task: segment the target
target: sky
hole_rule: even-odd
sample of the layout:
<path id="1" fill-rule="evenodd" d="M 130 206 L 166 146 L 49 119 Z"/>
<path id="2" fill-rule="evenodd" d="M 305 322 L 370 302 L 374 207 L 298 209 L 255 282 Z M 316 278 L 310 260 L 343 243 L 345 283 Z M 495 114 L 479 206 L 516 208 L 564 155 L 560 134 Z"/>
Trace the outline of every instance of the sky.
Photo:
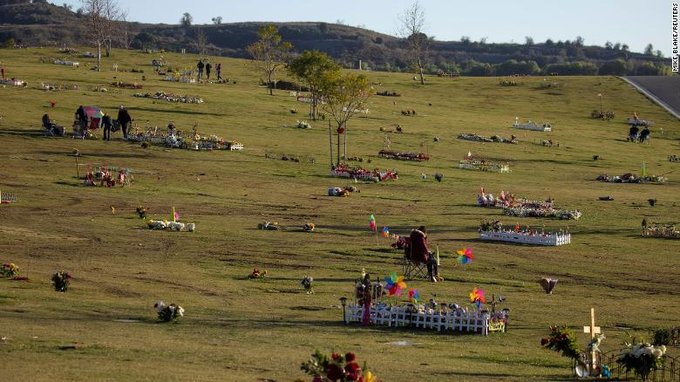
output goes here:
<path id="1" fill-rule="evenodd" d="M 575 40 L 577 36 L 583 37 L 585 45 L 603 45 L 607 42 L 627 44 L 632 52 L 642 52 L 649 43 L 670 58 L 672 46 L 672 4 L 678 0 L 488 0 L 420 0 L 419 4 L 425 11 L 425 33 L 440 41 L 453 41 L 467 35 L 473 42 L 485 38 L 487 43 L 525 43 L 527 35 L 537 42 Z M 341 23 L 352 26 L 358 26 L 390 35 L 398 35 L 399 18 L 414 0 L 237 0 L 116 0 L 120 8 L 128 12 L 128 20 L 149 23 L 178 24 L 185 11 L 192 15 L 194 24 L 211 24 L 214 17 L 221 16 L 223 23 L 255 21 L 275 22 L 298 21 Z M 52 1 L 60 5 L 65 3 L 72 5 L 74 10 L 81 6 L 81 0 Z"/>

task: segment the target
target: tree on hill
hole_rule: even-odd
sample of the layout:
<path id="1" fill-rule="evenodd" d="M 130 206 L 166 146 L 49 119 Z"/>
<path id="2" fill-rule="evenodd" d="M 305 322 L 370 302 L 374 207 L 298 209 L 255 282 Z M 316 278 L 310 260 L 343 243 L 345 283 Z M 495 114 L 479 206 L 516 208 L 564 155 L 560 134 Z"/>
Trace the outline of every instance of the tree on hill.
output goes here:
<path id="1" fill-rule="evenodd" d="M 617 60 L 608 61 L 601 65 L 598 72 L 599 75 L 625 76 L 629 70 L 628 65 L 624 60 L 620 59 L 615 59 Z"/>
<path id="2" fill-rule="evenodd" d="M 310 108 L 310 117 L 315 121 L 318 115 L 318 104 L 320 97 L 320 92 L 322 85 L 322 81 L 326 73 L 339 71 L 340 67 L 325 53 L 318 51 L 305 51 L 299 56 L 293 59 L 287 66 L 289 73 L 307 85 L 312 97 L 312 102 Z"/>
<path id="3" fill-rule="evenodd" d="M 273 95 L 274 82 L 273 77 L 276 71 L 282 67 L 287 58 L 292 46 L 289 42 L 284 42 L 275 25 L 266 25 L 259 28 L 258 33 L 259 40 L 247 47 L 247 50 L 253 58 L 257 68 L 264 72 L 270 95 Z"/>
<path id="4" fill-rule="evenodd" d="M 325 104 L 322 106 L 336 124 L 337 140 L 337 164 L 340 164 L 340 143 L 341 137 L 344 137 L 344 152 L 343 157 L 346 158 L 346 146 L 347 122 L 359 111 L 365 109 L 367 100 L 371 95 L 371 86 L 367 77 L 362 74 L 344 73 L 337 71 L 328 71 L 323 76 L 321 82 L 320 94 L 324 97 Z"/>
<path id="5" fill-rule="evenodd" d="M 110 44 L 116 31 L 115 24 L 115 20 L 119 18 L 120 12 L 117 3 L 113 0 L 81 0 L 83 5 L 83 11 L 86 17 L 87 31 L 89 37 L 91 41 L 97 48 L 97 70 L 101 72 L 101 63 L 102 47 L 107 45 L 107 57 L 110 50 Z"/>
<path id="6" fill-rule="evenodd" d="M 221 25 L 222 23 L 223 18 L 221 16 L 217 16 L 217 17 L 212 18 L 212 22 L 216 25 Z"/>
<path id="7" fill-rule="evenodd" d="M 187 12 L 185 12 L 182 16 L 180 20 L 180 25 L 184 26 L 185 27 L 191 26 L 193 22 L 193 18 L 191 14 Z"/>
<path id="8" fill-rule="evenodd" d="M 427 56 L 429 41 L 427 36 L 423 31 L 425 20 L 425 15 L 424 10 L 416 0 L 400 17 L 401 26 L 400 33 L 407 41 L 412 60 L 418 72 L 421 84 L 424 84 L 424 76 L 423 72 L 424 62 Z"/>

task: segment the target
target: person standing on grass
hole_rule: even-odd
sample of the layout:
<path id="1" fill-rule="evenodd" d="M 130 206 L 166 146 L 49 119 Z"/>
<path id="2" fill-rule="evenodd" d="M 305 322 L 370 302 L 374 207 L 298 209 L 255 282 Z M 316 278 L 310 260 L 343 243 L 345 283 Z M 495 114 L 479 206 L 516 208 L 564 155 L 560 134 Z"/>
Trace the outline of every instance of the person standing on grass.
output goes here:
<path id="1" fill-rule="evenodd" d="M 211 79 L 210 78 L 210 75 L 212 67 L 212 66 L 209 61 L 205 64 L 206 76 L 207 80 Z"/>
<path id="2" fill-rule="evenodd" d="M 103 140 L 110 141 L 112 122 L 110 115 L 108 113 L 104 113 L 102 117 L 101 123 L 103 130 Z"/>
<path id="3" fill-rule="evenodd" d="M 217 80 L 222 80 L 221 73 L 221 63 L 217 63 L 216 68 L 216 72 Z"/>
<path id="4" fill-rule="evenodd" d="M 123 134 L 123 140 L 127 140 L 128 136 L 128 130 L 130 126 L 132 119 L 129 113 L 124 107 L 122 104 L 119 109 L 118 115 L 117 119 L 121 127 Z"/>
<path id="5" fill-rule="evenodd" d="M 205 66 L 202 60 L 199 60 L 197 64 L 197 68 L 198 72 L 197 80 L 199 81 L 202 79 L 204 66 Z"/>

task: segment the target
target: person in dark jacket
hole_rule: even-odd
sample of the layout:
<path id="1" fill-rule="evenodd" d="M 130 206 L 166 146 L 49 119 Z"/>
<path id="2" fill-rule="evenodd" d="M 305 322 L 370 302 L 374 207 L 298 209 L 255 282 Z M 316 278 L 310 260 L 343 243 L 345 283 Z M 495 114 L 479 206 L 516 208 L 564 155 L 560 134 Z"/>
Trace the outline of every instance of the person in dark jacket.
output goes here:
<path id="1" fill-rule="evenodd" d="M 128 130 L 130 126 L 132 119 L 130 115 L 126 109 L 121 105 L 119 110 L 117 119 L 121 127 L 123 134 L 123 139 L 127 141 L 128 135 Z"/>
<path id="2" fill-rule="evenodd" d="M 208 79 L 209 81 L 210 77 L 212 66 L 208 61 L 205 65 L 206 77 L 207 81 Z"/>
<path id="3" fill-rule="evenodd" d="M 202 79 L 204 66 L 205 66 L 202 60 L 199 60 L 197 64 L 198 75 L 197 76 L 197 81 L 199 81 Z"/>
<path id="4" fill-rule="evenodd" d="M 104 113 L 101 120 L 101 125 L 103 129 L 103 140 L 110 141 L 112 122 L 110 115 L 108 113 Z"/>
<path id="5" fill-rule="evenodd" d="M 435 258 L 428 248 L 426 228 L 421 226 L 417 229 L 412 230 L 410 237 L 411 256 L 410 257 L 411 261 L 418 263 L 423 263 L 427 264 L 429 279 L 433 282 L 437 282 L 439 278 L 438 273 L 438 266 Z"/>

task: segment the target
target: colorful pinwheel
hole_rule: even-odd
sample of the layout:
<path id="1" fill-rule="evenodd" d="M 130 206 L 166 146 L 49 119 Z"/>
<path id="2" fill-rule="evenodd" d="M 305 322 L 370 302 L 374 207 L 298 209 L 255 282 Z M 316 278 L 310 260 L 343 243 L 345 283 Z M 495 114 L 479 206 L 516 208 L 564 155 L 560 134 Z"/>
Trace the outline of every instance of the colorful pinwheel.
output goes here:
<path id="1" fill-rule="evenodd" d="M 404 276 L 397 276 L 396 272 L 392 272 L 389 277 L 385 277 L 384 281 L 385 281 L 386 285 L 385 289 L 389 290 L 388 291 L 388 295 L 391 296 L 396 295 L 401 296 L 402 289 L 406 289 L 407 285 L 404 281 Z"/>
<path id="2" fill-rule="evenodd" d="M 388 227 L 383 227 L 382 232 L 382 236 L 385 238 L 389 238 L 390 234 L 389 229 Z"/>
<path id="3" fill-rule="evenodd" d="M 460 264 L 464 265 L 470 263 L 474 258 L 474 256 L 471 249 L 470 248 L 467 248 L 456 251 L 457 255 L 457 262 Z"/>
<path id="4" fill-rule="evenodd" d="M 420 295 L 418 290 L 411 288 L 408 293 L 409 300 L 414 303 L 418 303 L 419 298 L 420 300 Z"/>
<path id="5" fill-rule="evenodd" d="M 376 220 L 373 214 L 371 214 L 369 220 L 369 227 L 371 230 L 371 231 L 375 232 L 377 231 L 377 227 Z"/>
<path id="6" fill-rule="evenodd" d="M 470 299 L 470 303 L 471 302 L 476 304 L 478 309 L 480 308 L 482 303 L 486 303 L 485 295 L 483 290 L 479 288 L 473 288 L 469 295 Z"/>

